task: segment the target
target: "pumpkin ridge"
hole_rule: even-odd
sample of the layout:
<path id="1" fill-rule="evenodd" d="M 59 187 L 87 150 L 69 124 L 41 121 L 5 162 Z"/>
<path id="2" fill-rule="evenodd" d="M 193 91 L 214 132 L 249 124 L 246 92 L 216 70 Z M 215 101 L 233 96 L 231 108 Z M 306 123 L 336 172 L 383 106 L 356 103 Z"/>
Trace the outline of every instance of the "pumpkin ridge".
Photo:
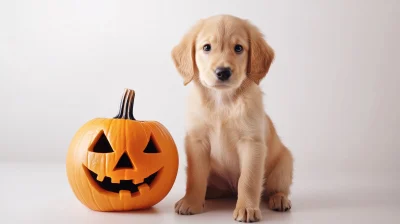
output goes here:
<path id="1" fill-rule="evenodd" d="M 84 204 L 89 204 L 91 203 L 87 201 L 83 195 L 85 194 L 81 191 L 81 188 L 78 181 L 77 180 L 77 176 L 79 179 L 80 174 L 78 169 L 74 168 L 76 169 L 73 169 L 73 173 L 75 173 L 75 175 L 73 175 L 74 181 L 74 185 L 75 183 L 77 191 L 79 194 L 82 201 L 83 199 Z M 80 136 L 84 134 L 83 133 L 84 127 L 81 127 L 76 136 L 79 139 L 73 139 L 78 142 L 75 144 L 80 145 L 82 141 L 82 139 L 84 137 Z M 73 158 L 76 158 L 78 153 L 78 151 L 73 151 Z M 93 119 L 93 120 L 89 122 L 84 126 L 86 126 L 91 122 L 96 119 Z M 72 144 L 74 141 L 70 144 L 72 145 Z"/>
<path id="2" fill-rule="evenodd" d="M 89 187 L 91 198 L 92 196 L 92 204 L 93 204 L 99 209 L 101 209 L 99 205 L 97 203 L 94 198 L 93 191 L 94 190 Z M 80 181 L 83 186 L 85 185 L 83 180 L 85 180 L 81 178 L 81 179 Z M 89 185 L 91 184 L 87 182 L 86 183 L 88 187 Z"/>

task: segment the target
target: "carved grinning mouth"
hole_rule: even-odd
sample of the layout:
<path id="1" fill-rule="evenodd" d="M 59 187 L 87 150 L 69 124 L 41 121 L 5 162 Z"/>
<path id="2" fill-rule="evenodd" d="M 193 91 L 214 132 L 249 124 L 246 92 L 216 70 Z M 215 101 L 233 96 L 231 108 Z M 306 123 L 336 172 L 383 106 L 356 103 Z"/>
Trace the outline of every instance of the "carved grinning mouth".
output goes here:
<path id="1" fill-rule="evenodd" d="M 98 175 L 94 172 L 85 167 L 90 174 L 95 183 L 101 188 L 107 191 L 111 192 L 118 193 L 121 191 L 129 191 L 132 193 L 130 194 L 135 193 L 139 191 L 139 186 L 144 185 L 151 187 L 152 182 L 153 182 L 157 175 L 158 171 L 145 178 L 143 182 L 138 184 L 134 184 L 132 180 L 120 180 L 120 183 L 113 183 L 111 182 L 111 178 L 106 176 L 104 177 L 103 181 L 99 181 L 97 178 Z"/>

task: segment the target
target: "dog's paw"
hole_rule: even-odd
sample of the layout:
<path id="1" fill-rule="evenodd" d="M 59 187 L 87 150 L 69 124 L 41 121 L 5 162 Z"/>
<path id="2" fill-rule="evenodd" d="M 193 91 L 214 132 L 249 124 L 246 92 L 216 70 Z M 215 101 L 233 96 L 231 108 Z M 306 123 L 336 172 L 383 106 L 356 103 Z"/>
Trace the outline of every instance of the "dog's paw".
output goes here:
<path id="1" fill-rule="evenodd" d="M 261 212 L 259 208 L 247 208 L 243 207 L 239 208 L 238 207 L 234 210 L 233 215 L 234 220 L 241 222 L 256 222 L 261 220 Z"/>
<path id="2" fill-rule="evenodd" d="M 280 193 L 277 193 L 269 197 L 268 207 L 272 210 L 281 212 L 285 212 L 290 210 L 291 208 L 291 202 L 284 194 Z"/>
<path id="3" fill-rule="evenodd" d="M 175 205 L 175 211 L 177 214 L 184 215 L 191 215 L 198 214 L 202 212 L 203 212 L 204 206 L 204 199 L 203 201 L 199 201 L 192 199 L 186 198 L 188 197 L 183 197 L 182 199 L 178 201 Z"/>

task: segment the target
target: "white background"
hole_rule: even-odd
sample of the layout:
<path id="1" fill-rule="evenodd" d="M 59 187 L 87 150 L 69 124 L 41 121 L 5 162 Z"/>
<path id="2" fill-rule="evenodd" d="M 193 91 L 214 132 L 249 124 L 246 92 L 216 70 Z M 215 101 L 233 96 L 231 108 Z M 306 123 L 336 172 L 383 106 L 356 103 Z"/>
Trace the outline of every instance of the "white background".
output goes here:
<path id="1" fill-rule="evenodd" d="M 100 1 L 86 1 L 2 0 L 0 4 L 0 150 L 0 163 L 26 163 L 55 164 L 60 167 L 62 175 L 66 154 L 71 138 L 80 126 L 94 117 L 111 117 L 116 115 L 124 88 L 130 88 L 136 91 L 134 115 L 139 120 L 158 120 L 168 128 L 173 136 L 179 149 L 181 169 L 179 173 L 182 183 L 178 183 L 173 187 L 183 187 L 185 157 L 183 148 L 184 126 L 183 111 L 187 90 L 173 65 L 170 55 L 171 50 L 180 40 L 183 35 L 198 19 L 217 14 L 230 14 L 248 19 L 261 29 L 276 52 L 276 59 L 261 86 L 265 94 L 265 108 L 274 121 L 279 134 L 295 156 L 295 183 L 305 183 L 310 176 L 320 180 L 331 180 L 333 175 L 356 181 L 362 176 L 368 179 L 362 187 L 370 186 L 378 182 L 386 186 L 391 186 L 398 181 L 400 150 L 400 94 L 398 88 L 400 81 L 400 1 L 393 0 L 375 1 L 370 0 L 302 1 L 275 0 L 263 1 Z"/>

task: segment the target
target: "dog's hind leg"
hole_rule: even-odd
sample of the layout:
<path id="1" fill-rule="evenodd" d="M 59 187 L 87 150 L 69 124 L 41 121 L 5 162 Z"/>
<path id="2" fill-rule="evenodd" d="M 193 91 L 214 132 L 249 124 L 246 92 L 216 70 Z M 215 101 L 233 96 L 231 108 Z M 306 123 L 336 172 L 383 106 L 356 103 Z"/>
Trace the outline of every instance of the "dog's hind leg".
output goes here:
<path id="1" fill-rule="evenodd" d="M 285 146 L 281 146 L 284 147 L 280 153 L 277 163 L 268 175 L 267 175 L 265 183 L 265 188 L 263 198 L 267 201 L 269 209 L 282 212 L 284 211 L 288 211 L 292 208 L 291 202 L 288 197 L 290 193 L 290 187 L 292 183 L 293 169 L 293 159 L 291 153 Z"/>

